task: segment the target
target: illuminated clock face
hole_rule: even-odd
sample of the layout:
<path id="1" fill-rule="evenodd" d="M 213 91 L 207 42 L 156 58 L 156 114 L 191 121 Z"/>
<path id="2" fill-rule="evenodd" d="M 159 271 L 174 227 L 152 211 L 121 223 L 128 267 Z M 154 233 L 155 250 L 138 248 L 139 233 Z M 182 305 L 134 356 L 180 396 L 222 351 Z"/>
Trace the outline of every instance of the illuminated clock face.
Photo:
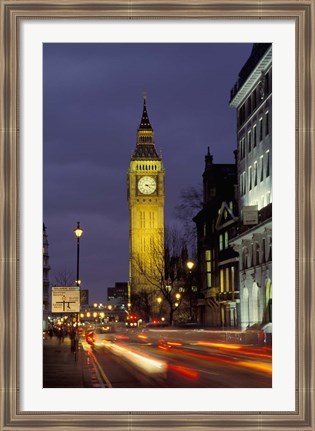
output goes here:
<path id="1" fill-rule="evenodd" d="M 155 178 L 147 176 L 143 176 L 138 182 L 138 188 L 141 193 L 149 195 L 150 194 L 154 193 L 156 189 L 156 182 Z"/>

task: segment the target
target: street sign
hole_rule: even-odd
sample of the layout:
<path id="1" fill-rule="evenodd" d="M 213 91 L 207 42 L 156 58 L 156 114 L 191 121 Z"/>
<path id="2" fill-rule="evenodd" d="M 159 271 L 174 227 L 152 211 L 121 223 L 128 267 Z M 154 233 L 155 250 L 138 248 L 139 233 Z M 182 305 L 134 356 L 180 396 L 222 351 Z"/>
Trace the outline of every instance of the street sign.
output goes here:
<path id="1" fill-rule="evenodd" d="M 52 287 L 52 313 L 73 313 L 80 312 L 80 290 L 76 287 Z"/>
<path id="2" fill-rule="evenodd" d="M 258 206 L 256 205 L 252 205 L 254 206 L 244 206 L 243 209 L 243 224 L 246 225 L 257 225 L 259 220 L 258 219 Z"/>

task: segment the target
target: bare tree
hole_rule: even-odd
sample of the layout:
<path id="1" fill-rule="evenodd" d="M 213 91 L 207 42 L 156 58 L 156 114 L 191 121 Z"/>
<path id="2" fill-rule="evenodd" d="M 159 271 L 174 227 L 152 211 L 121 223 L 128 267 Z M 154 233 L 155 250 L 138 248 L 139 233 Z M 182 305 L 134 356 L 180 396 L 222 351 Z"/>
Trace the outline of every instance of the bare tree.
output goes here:
<path id="1" fill-rule="evenodd" d="M 74 286 L 75 278 L 73 273 L 69 271 L 67 267 L 66 266 L 56 275 L 55 276 L 55 285 L 64 287 L 67 286 Z"/>
<path id="2" fill-rule="evenodd" d="M 175 311 L 177 311 L 182 302 L 183 298 L 179 291 L 179 287 L 185 283 L 185 267 L 188 257 L 187 247 L 185 241 L 181 238 L 175 229 L 166 230 L 164 245 L 165 243 L 165 248 L 161 246 L 162 242 L 152 242 L 150 252 L 143 255 L 136 255 L 132 256 L 139 276 L 145 281 L 148 286 L 147 292 L 151 292 L 150 300 L 153 305 L 159 296 L 161 295 L 167 304 L 169 309 L 169 323 L 172 324 Z M 139 291 L 139 296 L 142 294 Z"/>
<path id="3" fill-rule="evenodd" d="M 152 314 L 152 306 L 154 299 L 154 291 L 150 290 L 141 289 L 140 291 L 133 293 L 132 292 L 131 299 L 132 307 L 134 311 L 138 313 L 143 317 L 145 321 L 149 321 Z"/>
<path id="4" fill-rule="evenodd" d="M 193 219 L 197 214 L 203 207 L 203 190 L 201 184 L 197 187 L 190 187 L 182 190 L 180 196 L 180 202 L 175 208 L 175 215 L 181 224 L 182 225 L 182 229 L 185 234 L 187 245 L 191 252 L 195 253 L 196 245 L 196 228 Z"/>

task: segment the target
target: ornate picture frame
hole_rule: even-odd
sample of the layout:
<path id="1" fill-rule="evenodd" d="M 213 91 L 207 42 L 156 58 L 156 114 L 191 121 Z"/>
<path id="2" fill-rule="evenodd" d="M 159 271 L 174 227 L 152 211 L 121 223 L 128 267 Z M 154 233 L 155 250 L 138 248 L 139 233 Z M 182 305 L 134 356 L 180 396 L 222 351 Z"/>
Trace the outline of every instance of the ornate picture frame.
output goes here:
<path id="1" fill-rule="evenodd" d="M 0 430 L 76 429 L 141 430 L 153 429 L 200 430 L 285 430 L 308 431 L 315 430 L 314 412 L 314 368 L 313 359 L 315 352 L 314 330 L 315 300 L 312 292 L 314 281 L 314 205 L 313 200 L 315 184 L 313 165 L 315 152 L 314 145 L 315 115 L 314 66 L 315 62 L 314 49 L 315 5 L 313 0 L 286 1 L 280 0 L 245 0 L 241 2 L 233 0 L 170 1 L 165 2 L 137 0 L 131 1 L 84 0 L 0 0 L 0 90 L 1 94 L 0 115 L 0 195 L 1 199 L 0 210 L 0 302 Z M 30 412 L 22 411 L 20 407 L 20 344 L 19 323 L 20 283 L 20 208 L 19 204 L 20 188 L 20 157 L 19 138 L 20 130 L 19 107 L 19 41 L 20 27 L 23 20 L 38 19 L 52 20 L 57 19 L 104 19 L 139 20 L 143 19 L 246 20 L 294 20 L 296 32 L 296 258 L 296 408 L 294 412 L 235 412 L 231 411 L 219 412 L 127 412 Z"/>

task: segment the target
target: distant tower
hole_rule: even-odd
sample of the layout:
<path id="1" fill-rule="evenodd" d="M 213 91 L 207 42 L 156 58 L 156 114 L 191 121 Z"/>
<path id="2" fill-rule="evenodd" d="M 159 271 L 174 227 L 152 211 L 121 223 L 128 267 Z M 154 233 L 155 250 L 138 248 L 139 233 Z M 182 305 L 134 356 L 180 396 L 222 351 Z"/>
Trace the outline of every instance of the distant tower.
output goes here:
<path id="1" fill-rule="evenodd" d="M 131 158 L 127 177 L 128 199 L 130 227 L 129 232 L 129 250 L 130 256 L 129 275 L 129 279 L 131 294 L 147 290 L 152 290 L 153 286 L 147 279 L 158 277 L 158 272 L 164 269 L 164 170 L 161 157 L 158 156 L 154 143 L 154 133 L 148 116 L 146 104 L 146 98 L 144 96 L 143 111 L 140 123 L 137 132 L 137 140 L 136 147 Z"/>

